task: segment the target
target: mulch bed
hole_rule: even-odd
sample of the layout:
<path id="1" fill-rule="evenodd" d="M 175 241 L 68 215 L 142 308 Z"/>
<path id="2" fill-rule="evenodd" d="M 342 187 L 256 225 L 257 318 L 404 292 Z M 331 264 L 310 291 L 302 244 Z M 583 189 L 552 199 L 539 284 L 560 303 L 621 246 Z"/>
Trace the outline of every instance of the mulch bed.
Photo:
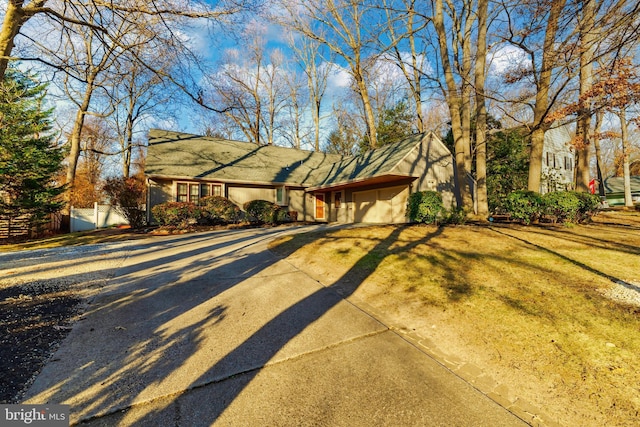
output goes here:
<path id="1" fill-rule="evenodd" d="M 78 311 L 81 300 L 73 291 L 69 290 L 69 284 L 50 281 L 41 281 L 18 284 L 10 284 L 0 281 L 0 403 L 5 404 L 19 403 L 22 395 L 71 329 L 70 324 Z"/>

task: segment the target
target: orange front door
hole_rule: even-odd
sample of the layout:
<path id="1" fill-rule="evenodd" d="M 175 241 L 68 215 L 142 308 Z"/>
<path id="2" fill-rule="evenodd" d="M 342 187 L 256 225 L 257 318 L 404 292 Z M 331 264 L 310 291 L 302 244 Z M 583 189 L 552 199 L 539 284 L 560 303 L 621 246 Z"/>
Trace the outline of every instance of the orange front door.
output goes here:
<path id="1" fill-rule="evenodd" d="M 324 194 L 317 194 L 315 195 L 316 203 L 316 216 L 315 214 L 316 219 L 325 219 L 325 205 L 324 198 L 325 198 Z"/>

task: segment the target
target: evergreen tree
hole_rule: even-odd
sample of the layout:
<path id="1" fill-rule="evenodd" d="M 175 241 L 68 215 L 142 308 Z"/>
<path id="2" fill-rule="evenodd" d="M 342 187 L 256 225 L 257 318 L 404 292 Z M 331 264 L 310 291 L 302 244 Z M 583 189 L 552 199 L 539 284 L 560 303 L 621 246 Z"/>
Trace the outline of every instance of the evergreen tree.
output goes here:
<path id="1" fill-rule="evenodd" d="M 381 113 L 378 119 L 377 132 L 377 139 L 378 147 L 399 141 L 406 137 L 415 133 L 416 131 L 414 124 L 415 115 L 410 109 L 409 104 L 404 100 L 399 102 L 394 106 L 390 108 L 385 108 Z M 366 134 L 360 142 L 359 147 L 359 153 L 367 152 L 370 148 L 370 142 Z"/>
<path id="2" fill-rule="evenodd" d="M 11 69 L 5 74 L 4 82 L 0 82 L 0 218 L 10 224 L 20 217 L 28 217 L 31 231 L 47 220 L 48 214 L 58 211 L 61 206 L 58 196 L 64 191 L 63 186 L 55 182 L 54 177 L 61 169 L 65 151 L 54 144 L 54 135 L 51 130 L 51 121 L 52 109 L 46 109 L 43 104 L 46 93 L 46 85 L 37 81 L 34 75 Z"/>
<path id="3" fill-rule="evenodd" d="M 500 206 L 507 195 L 515 191 L 527 189 L 527 185 L 529 162 L 529 151 L 528 144 L 530 140 L 527 130 L 523 128 L 501 130 L 490 135 L 488 143 L 487 158 L 487 185 L 489 209 L 493 211 Z"/>

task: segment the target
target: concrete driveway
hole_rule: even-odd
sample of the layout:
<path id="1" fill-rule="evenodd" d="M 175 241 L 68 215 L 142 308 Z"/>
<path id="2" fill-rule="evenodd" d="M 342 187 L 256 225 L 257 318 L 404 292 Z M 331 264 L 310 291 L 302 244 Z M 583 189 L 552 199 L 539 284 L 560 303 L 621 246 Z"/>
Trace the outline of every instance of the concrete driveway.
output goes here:
<path id="1" fill-rule="evenodd" d="M 24 403 L 68 403 L 72 422 L 94 425 L 204 426 L 208 425 L 259 426 L 439 426 L 510 426 L 526 424 L 439 364 L 421 350 L 339 295 L 333 288 L 325 287 L 267 250 L 268 241 L 282 234 L 305 231 L 305 227 L 224 231 L 174 236 L 86 248 L 84 252 L 74 252 L 66 271 L 98 271 L 104 276 L 84 315 L 29 389 Z M 51 260 L 39 261 L 37 268 L 44 271 Z"/>

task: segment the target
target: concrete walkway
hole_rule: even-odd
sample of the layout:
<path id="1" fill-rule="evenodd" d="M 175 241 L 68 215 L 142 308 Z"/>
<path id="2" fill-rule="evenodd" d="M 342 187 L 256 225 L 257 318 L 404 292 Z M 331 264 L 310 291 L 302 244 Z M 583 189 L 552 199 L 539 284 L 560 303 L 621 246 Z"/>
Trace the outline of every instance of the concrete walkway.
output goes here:
<path id="1" fill-rule="evenodd" d="M 115 269 L 111 253 L 109 278 L 93 298 L 86 312 L 26 394 L 25 403 L 69 403 L 72 423 L 95 425 L 204 426 L 208 425 L 259 426 L 514 426 L 526 424 L 465 382 L 388 327 L 350 303 L 331 288 L 327 288 L 266 250 L 269 240 L 283 233 L 300 232 L 303 228 L 276 228 L 212 232 L 137 241 L 113 248 L 126 256 Z M 74 259 L 75 269 L 104 261 L 89 252 Z"/>

